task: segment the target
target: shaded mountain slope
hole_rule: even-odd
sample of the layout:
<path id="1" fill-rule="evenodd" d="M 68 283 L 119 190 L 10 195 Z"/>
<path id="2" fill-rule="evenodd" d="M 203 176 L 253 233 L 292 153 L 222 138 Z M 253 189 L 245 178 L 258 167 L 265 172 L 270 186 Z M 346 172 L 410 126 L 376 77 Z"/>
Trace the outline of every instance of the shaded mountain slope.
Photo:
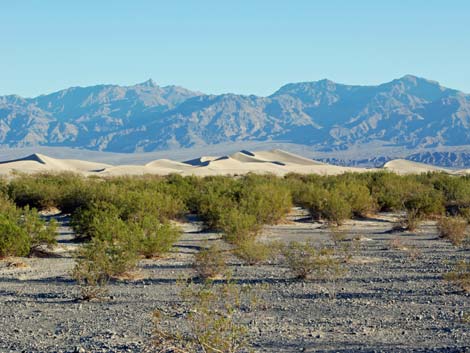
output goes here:
<path id="1" fill-rule="evenodd" d="M 102 151 L 123 152 L 140 152 L 248 141 L 279 141 L 307 145 L 318 151 L 346 150 L 352 147 L 376 141 L 393 146 L 405 146 L 410 149 L 421 147 L 470 145 L 470 95 L 441 86 L 436 82 L 409 75 L 377 86 L 358 86 L 338 84 L 328 80 L 287 84 L 268 97 L 249 96 L 232 94 L 208 95 L 174 86 L 160 87 L 151 80 L 132 86 L 103 85 L 88 87 L 75 87 L 34 98 L 24 98 L 14 95 L 0 97 L 0 144 L 9 147 L 44 146 L 76 147 Z"/>

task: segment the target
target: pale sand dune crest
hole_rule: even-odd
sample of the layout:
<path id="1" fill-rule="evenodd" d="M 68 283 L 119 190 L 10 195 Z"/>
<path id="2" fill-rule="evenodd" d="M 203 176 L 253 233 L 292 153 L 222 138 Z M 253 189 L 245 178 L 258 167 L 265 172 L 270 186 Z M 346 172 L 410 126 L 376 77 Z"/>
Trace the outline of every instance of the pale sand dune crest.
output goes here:
<path id="1" fill-rule="evenodd" d="M 285 151 L 277 149 L 266 151 L 261 151 L 251 152 L 254 158 L 274 161 L 286 164 L 287 165 L 293 164 L 304 165 L 325 165 L 327 164 L 307 158 Z"/>
<path id="2" fill-rule="evenodd" d="M 246 151 L 241 151 L 230 155 L 229 157 L 240 162 L 247 163 L 271 163 L 279 165 L 284 165 L 286 164 L 276 160 L 268 160 L 261 158 L 256 157 L 253 153 Z"/>
<path id="3" fill-rule="evenodd" d="M 469 175 L 470 173 L 470 169 L 460 169 L 462 170 L 457 170 L 452 173 L 455 175 L 463 175 L 461 176 Z"/>
<path id="4" fill-rule="evenodd" d="M 14 172 L 32 173 L 47 172 L 73 172 L 85 175 L 108 176 L 143 175 L 147 174 L 160 175 L 166 175 L 176 173 L 183 175 L 209 176 L 214 175 L 241 175 L 249 173 L 270 174 L 281 176 L 291 173 L 329 175 L 334 175 L 349 172 L 359 172 L 387 170 L 400 174 L 416 174 L 436 171 L 440 171 L 452 174 L 469 174 L 470 170 L 463 170 L 455 172 L 447 169 L 406 160 L 394 160 L 386 163 L 382 169 L 371 169 L 336 166 L 323 163 L 280 150 L 250 152 L 246 151 L 241 151 L 228 156 L 216 157 L 208 156 L 202 157 L 185 162 L 179 162 L 167 159 L 159 159 L 143 165 L 123 165 L 113 166 L 108 164 L 91 162 L 81 160 L 57 159 L 40 154 L 33 154 L 23 158 L 0 162 L 0 175 L 8 175 Z"/>
<path id="5" fill-rule="evenodd" d="M 222 158 L 221 157 L 211 156 L 201 156 L 201 157 L 185 161 L 185 162 L 182 163 L 188 164 L 194 166 L 206 166 L 210 163 L 209 162 Z"/>
<path id="6" fill-rule="evenodd" d="M 23 158 L 7 161 L 0 162 L 0 174 L 9 174 L 14 171 L 27 173 L 50 172 L 63 172 L 65 171 L 82 173 L 87 172 L 98 172 L 110 166 L 110 165 L 102 163 L 91 162 L 79 160 L 56 159 L 40 154 L 33 154 Z"/>
<path id="7" fill-rule="evenodd" d="M 242 162 L 227 156 L 225 156 L 208 162 L 205 166 L 197 168 L 193 174 L 202 176 L 207 175 L 238 175 L 250 173 L 266 174 L 270 173 L 278 175 L 282 175 L 289 171 L 280 166 L 272 163 L 246 162 Z"/>
<path id="8" fill-rule="evenodd" d="M 150 168 L 162 168 L 180 170 L 191 170 L 195 168 L 195 166 L 183 162 L 179 162 L 167 159 L 161 159 L 153 161 L 152 161 L 146 164 L 145 163 L 145 167 Z"/>
<path id="9" fill-rule="evenodd" d="M 44 157 L 48 158 L 41 154 L 36 153 L 25 157 L 12 160 L 4 161 L 0 161 L 0 165 L 2 164 L 6 164 L 20 162 L 36 162 L 42 164 L 46 164 L 46 162 L 44 159 Z"/>
<path id="10" fill-rule="evenodd" d="M 126 176 L 141 175 L 159 175 L 180 174 L 184 174 L 184 171 L 178 169 L 163 167 L 149 167 L 142 165 L 121 165 L 107 168 L 97 173 L 87 175 L 93 175 L 110 177 L 117 176 Z M 189 175 L 192 173 L 185 173 Z"/>
<path id="11" fill-rule="evenodd" d="M 398 174 L 417 174 L 431 172 L 443 172 L 453 174 L 451 170 L 444 168 L 417 162 L 407 160 L 403 159 L 396 159 L 388 162 L 384 164 L 383 169 L 394 172 Z"/>

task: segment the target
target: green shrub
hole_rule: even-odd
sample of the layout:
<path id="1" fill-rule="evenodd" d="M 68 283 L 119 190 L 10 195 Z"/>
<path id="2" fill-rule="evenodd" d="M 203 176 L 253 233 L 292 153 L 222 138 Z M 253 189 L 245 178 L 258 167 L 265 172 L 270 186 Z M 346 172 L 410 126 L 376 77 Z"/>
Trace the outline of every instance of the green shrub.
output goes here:
<path id="1" fill-rule="evenodd" d="M 292 206 L 292 199 L 291 194 L 288 188 L 280 183 L 275 179 L 267 181 L 250 181 L 249 179 L 242 182 L 249 184 L 243 187 L 239 197 L 239 206 L 241 210 L 246 213 L 254 216 L 260 224 L 274 224 L 284 219 L 289 212 Z"/>
<path id="2" fill-rule="evenodd" d="M 321 186 L 317 185 L 305 185 L 301 193 L 298 197 L 298 201 L 300 206 L 308 210 L 309 213 L 313 220 L 321 220 L 324 216 L 325 206 L 330 196 L 328 191 Z"/>
<path id="3" fill-rule="evenodd" d="M 409 193 L 404 201 L 404 209 L 407 211 L 412 211 L 417 214 L 418 217 L 422 217 L 427 216 L 434 214 L 438 215 L 442 213 L 444 209 L 443 204 L 442 194 L 437 191 L 436 190 L 422 187 L 417 187 L 413 191 Z"/>
<path id="4" fill-rule="evenodd" d="M 470 292 L 470 261 L 466 260 L 461 261 L 457 262 L 452 271 L 444 275 L 444 279 L 459 287 L 466 292 Z"/>
<path id="5" fill-rule="evenodd" d="M 442 217 L 437 224 L 440 236 L 441 237 L 449 240 L 456 246 L 460 246 L 464 241 L 467 236 L 466 230 L 467 226 L 467 222 L 464 218 L 460 217 Z"/>
<path id="6" fill-rule="evenodd" d="M 15 204 L 8 199 L 4 197 L 0 196 L 0 214 L 3 215 L 8 218 L 16 221 L 20 219 L 21 215 L 21 209 L 17 207 L 16 206 Z"/>
<path id="7" fill-rule="evenodd" d="M 37 177 L 35 176 L 23 175 L 13 179 L 8 186 L 8 193 L 11 199 L 20 207 L 28 206 L 34 208 L 41 209 L 56 206 L 56 201 L 59 191 L 56 184 L 51 181 L 51 177 L 45 174 Z"/>
<path id="8" fill-rule="evenodd" d="M 28 235 L 25 230 L 20 227 L 17 223 L 0 214 L 0 258 L 11 256 L 25 256 L 29 254 L 30 250 L 31 243 L 31 239 Z"/>
<path id="9" fill-rule="evenodd" d="M 458 177 L 446 175 L 442 173 L 438 174 L 436 173 L 432 175 L 430 182 L 433 184 L 434 188 L 442 193 L 445 203 L 445 207 L 450 211 L 455 210 L 459 213 L 460 210 L 464 209 L 468 209 L 470 206 L 470 180 L 467 176 L 463 177 Z"/>
<path id="10" fill-rule="evenodd" d="M 96 257 L 92 252 L 101 253 L 98 263 L 94 264 L 97 270 L 101 272 L 103 276 L 109 277 L 116 277 L 134 269 L 137 265 L 139 248 L 138 239 L 132 226 L 128 224 L 112 213 L 98 212 L 92 220 L 91 229 L 93 229 L 90 242 L 84 245 L 82 251 L 78 254 L 82 256 L 77 262 L 77 266 L 82 266 L 82 262 L 86 264 L 85 268 L 89 267 L 88 263 L 95 261 Z"/>
<path id="11" fill-rule="evenodd" d="M 137 223 L 135 225 L 138 235 L 139 253 L 145 257 L 150 258 L 162 255 L 164 253 L 169 251 L 175 242 L 179 239 L 180 233 L 179 229 L 169 223 L 161 223 L 158 219 L 148 216 L 146 216 Z"/>
<path id="12" fill-rule="evenodd" d="M 357 182 L 341 183 L 337 188 L 346 201 L 349 203 L 351 210 L 352 215 L 356 217 L 366 217 L 372 213 L 374 213 L 377 207 L 375 201 L 370 192 L 367 186 L 364 185 Z"/>
<path id="13" fill-rule="evenodd" d="M 221 214 L 220 219 L 218 222 L 218 228 L 224 233 L 223 236 L 224 239 L 231 243 L 235 243 L 242 242 L 246 240 L 255 236 L 260 230 L 260 226 L 256 217 L 250 214 L 246 214 L 235 208 L 227 210 Z"/>
<path id="14" fill-rule="evenodd" d="M 371 193 L 377 202 L 378 207 L 380 211 L 399 211 L 403 210 L 404 206 L 403 204 L 409 191 L 413 191 L 414 187 L 420 184 L 415 182 L 409 176 L 401 176 L 387 172 L 380 172 L 372 177 L 369 182 L 369 189 L 371 189 Z"/>
<path id="15" fill-rule="evenodd" d="M 264 243 L 258 242 L 252 239 L 248 239 L 237 243 L 237 246 L 234 252 L 235 255 L 250 265 L 254 265 L 259 263 L 264 262 L 271 258 L 275 253 L 274 247 Z"/>
<path id="16" fill-rule="evenodd" d="M 149 191 L 145 192 L 129 192 L 122 196 L 120 200 L 117 202 L 121 211 L 121 219 L 132 221 L 138 221 L 149 215 L 157 218 L 161 221 L 179 218 L 185 211 L 184 205 L 182 201 L 174 198 L 170 195 L 165 194 L 153 191 Z"/>
<path id="17" fill-rule="evenodd" d="M 328 279 L 333 280 L 342 273 L 342 269 L 340 261 L 335 256 L 333 249 L 316 247 L 313 243 L 309 242 L 306 243 L 292 242 L 280 249 L 285 261 L 286 265 L 295 276 L 297 279 L 305 279 L 311 277 L 318 279 Z"/>
<path id="18" fill-rule="evenodd" d="M 197 211 L 204 223 L 209 229 L 219 229 L 222 216 L 231 210 L 237 208 L 237 203 L 232 198 L 227 195 L 221 195 L 214 192 L 209 192 L 206 194 L 201 195 L 198 201 Z"/>
<path id="19" fill-rule="evenodd" d="M 152 340 L 153 345 L 158 352 L 193 352 L 216 353 L 224 352 L 231 353 L 249 352 L 248 335 L 248 327 L 243 319 L 246 310 L 241 309 L 242 304 L 249 302 L 252 298 L 247 299 L 247 290 L 239 288 L 236 284 L 229 282 L 221 284 L 215 284 L 209 280 L 201 285 L 195 285 L 191 283 L 181 292 L 179 303 L 185 303 L 186 307 L 180 306 L 176 309 L 178 313 L 168 313 L 168 306 L 155 310 L 153 316 L 154 330 Z M 181 311 L 186 313 L 180 316 Z"/>
<path id="20" fill-rule="evenodd" d="M 103 201 L 99 201 L 94 203 L 93 203 L 87 208 L 80 208 L 72 215 L 70 223 L 74 230 L 76 238 L 83 240 L 89 240 L 101 231 L 99 228 L 104 221 L 111 219 L 117 221 L 121 221 L 120 216 L 120 211 L 111 203 Z"/>
<path id="21" fill-rule="evenodd" d="M 206 249 L 201 250 L 195 255 L 195 259 L 193 267 L 198 277 L 204 279 L 209 279 L 214 278 L 223 274 L 226 270 L 226 266 L 225 259 L 224 255 L 219 246 L 214 245 Z"/>
<path id="22" fill-rule="evenodd" d="M 96 198 L 100 193 L 96 184 L 96 181 L 87 179 L 86 182 L 80 179 L 75 182 L 77 183 L 72 183 L 69 187 L 64 190 L 57 202 L 57 206 L 63 213 L 68 214 L 72 214 L 79 209 L 84 209 L 90 206 Z"/>
<path id="23" fill-rule="evenodd" d="M 408 192 L 404 201 L 404 208 L 406 212 L 404 223 L 405 228 L 411 231 L 415 230 L 423 219 L 433 214 L 437 215 L 442 213 L 444 211 L 443 207 L 442 196 L 438 191 L 420 186 L 416 186 L 414 190 Z"/>
<path id="24" fill-rule="evenodd" d="M 130 245 L 120 241 L 110 242 L 112 241 L 95 238 L 85 245 L 77 252 L 77 257 L 76 264 L 73 271 L 72 277 L 77 281 L 79 285 L 86 287 L 92 287 L 101 286 L 112 278 L 116 278 L 136 268 L 138 258 L 137 251 Z"/>
<path id="25" fill-rule="evenodd" d="M 330 192 L 328 197 L 324 205 L 323 213 L 326 220 L 333 224 L 339 225 L 343 224 L 344 220 L 349 219 L 352 213 L 350 204 L 335 190 L 335 191 Z"/>
<path id="26" fill-rule="evenodd" d="M 57 227 L 57 223 L 53 218 L 47 225 L 38 215 L 37 210 L 33 209 L 28 209 L 30 208 L 26 206 L 21 217 L 19 223 L 21 227 L 29 236 L 31 240 L 30 243 L 30 251 L 37 250 L 39 247 L 44 246 L 51 248 L 57 243 L 56 239 Z"/>
<path id="27" fill-rule="evenodd" d="M 20 175 L 11 180 L 7 188 L 7 192 L 11 199 L 20 207 L 28 206 L 32 208 L 43 209 L 51 207 L 60 207 L 60 201 L 68 191 L 82 180 L 81 176 L 71 173 L 47 173 L 32 175 Z"/>
<path id="28" fill-rule="evenodd" d="M 56 244 L 56 222 L 53 220 L 48 224 L 39 217 L 37 210 L 31 209 L 27 206 L 23 209 L 17 208 L 14 204 L 7 200 L 0 197 L 0 215 L 1 219 L 0 242 L 0 257 L 11 256 L 24 256 L 29 255 L 42 246 L 46 246 L 49 248 Z"/>
<path id="29" fill-rule="evenodd" d="M 89 300 L 103 296 L 107 291 L 106 286 L 110 278 L 110 274 L 112 273 L 110 261 L 108 254 L 108 243 L 101 241 L 92 241 L 92 242 L 82 247 L 76 254 L 76 264 L 72 272 L 72 278 L 76 281 L 80 288 L 81 294 L 81 299 L 85 300 Z"/>

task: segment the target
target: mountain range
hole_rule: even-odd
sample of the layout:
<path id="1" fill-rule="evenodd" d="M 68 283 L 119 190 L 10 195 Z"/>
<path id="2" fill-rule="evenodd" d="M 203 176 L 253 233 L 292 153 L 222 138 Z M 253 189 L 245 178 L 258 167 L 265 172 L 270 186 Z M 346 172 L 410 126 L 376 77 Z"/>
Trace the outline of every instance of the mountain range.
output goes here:
<path id="1" fill-rule="evenodd" d="M 345 85 L 326 80 L 287 84 L 268 97 L 232 94 L 210 95 L 175 86 L 160 87 L 152 80 L 131 86 L 101 85 L 86 87 L 74 87 L 29 99 L 13 95 L 0 97 L 0 145 L 4 147 L 57 146 L 116 152 L 145 152 L 240 142 L 269 141 L 299 144 L 320 152 L 342 151 L 373 143 L 379 143 L 383 146 L 407 148 L 412 155 L 414 149 L 453 146 L 470 145 L 470 95 L 441 85 L 436 82 L 410 75 L 376 86 Z M 428 160 L 442 157 L 425 154 Z M 449 164 L 449 157 L 442 162 Z"/>

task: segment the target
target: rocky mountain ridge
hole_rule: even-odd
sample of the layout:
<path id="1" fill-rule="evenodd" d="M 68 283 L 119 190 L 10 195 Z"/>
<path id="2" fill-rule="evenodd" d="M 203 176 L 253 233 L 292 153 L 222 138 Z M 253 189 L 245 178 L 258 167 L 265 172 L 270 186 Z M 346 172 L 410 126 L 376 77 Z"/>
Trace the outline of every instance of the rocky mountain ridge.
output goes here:
<path id="1" fill-rule="evenodd" d="M 377 86 L 359 86 L 339 84 L 328 80 L 287 84 L 268 97 L 231 94 L 209 95 L 175 86 L 160 87 L 152 80 L 132 86 L 102 85 L 87 87 L 74 87 L 50 94 L 32 98 L 24 98 L 14 95 L 0 97 L 0 145 L 7 147 L 50 146 L 70 147 L 113 152 L 142 152 L 239 142 L 276 141 L 311 146 L 312 150 L 323 152 L 345 150 L 375 141 L 391 146 L 404 146 L 412 152 L 413 148 L 470 145 L 470 95 L 441 86 L 436 82 L 408 75 Z M 455 158 L 450 155 L 438 157 L 416 155 L 416 160 L 429 162 L 436 160 L 446 163 L 467 163 L 468 157 Z M 386 156 L 376 156 L 378 161 L 383 162 Z"/>

